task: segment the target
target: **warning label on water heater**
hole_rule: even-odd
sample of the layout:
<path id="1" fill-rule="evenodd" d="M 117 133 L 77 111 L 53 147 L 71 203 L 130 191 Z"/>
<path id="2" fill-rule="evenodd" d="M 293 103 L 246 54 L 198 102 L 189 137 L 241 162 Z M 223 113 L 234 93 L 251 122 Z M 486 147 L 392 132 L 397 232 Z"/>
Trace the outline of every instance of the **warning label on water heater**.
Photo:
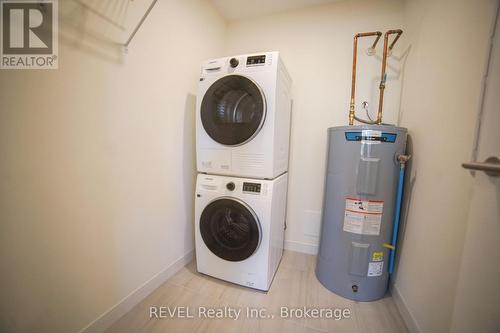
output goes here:
<path id="1" fill-rule="evenodd" d="M 379 261 L 381 262 L 371 262 L 369 263 L 367 276 L 370 277 L 377 276 L 381 276 L 383 273 L 383 261 Z"/>
<path id="2" fill-rule="evenodd" d="M 346 198 L 345 211 L 343 230 L 349 232 L 364 235 L 379 235 L 380 231 L 384 201 L 370 200 L 362 200 L 358 198 Z"/>

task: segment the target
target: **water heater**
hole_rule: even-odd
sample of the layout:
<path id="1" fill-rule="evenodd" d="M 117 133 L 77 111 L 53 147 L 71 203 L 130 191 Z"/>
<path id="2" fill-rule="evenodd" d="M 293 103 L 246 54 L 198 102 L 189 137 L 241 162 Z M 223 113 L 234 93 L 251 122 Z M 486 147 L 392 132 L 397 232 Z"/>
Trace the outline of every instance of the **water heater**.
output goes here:
<path id="1" fill-rule="evenodd" d="M 389 275 L 388 269 L 391 250 L 394 217 L 397 206 L 398 179 L 401 164 L 398 158 L 405 154 L 407 132 L 405 128 L 388 125 L 360 125 L 333 127 L 328 129 L 328 157 L 320 243 L 316 269 L 317 278 L 328 289 L 344 297 L 358 301 L 372 301 L 383 297 L 387 289 Z"/>

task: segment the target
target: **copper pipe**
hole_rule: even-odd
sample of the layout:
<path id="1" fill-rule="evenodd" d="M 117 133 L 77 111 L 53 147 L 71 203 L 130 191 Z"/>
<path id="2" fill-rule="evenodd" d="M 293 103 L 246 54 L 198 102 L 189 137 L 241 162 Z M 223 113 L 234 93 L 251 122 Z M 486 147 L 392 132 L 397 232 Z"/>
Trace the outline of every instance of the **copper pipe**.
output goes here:
<path id="1" fill-rule="evenodd" d="M 352 77 L 351 98 L 349 112 L 349 125 L 353 125 L 355 117 L 355 91 L 356 77 L 357 55 L 357 46 L 358 38 L 363 37 L 377 36 L 377 37 L 372 45 L 373 50 L 374 49 L 382 35 L 380 31 L 372 32 L 359 33 L 354 36 L 353 53 Z"/>
<path id="2" fill-rule="evenodd" d="M 381 125 L 382 121 L 383 102 L 385 86 L 386 78 L 386 74 L 387 60 L 388 50 L 392 50 L 394 46 L 400 37 L 403 31 L 399 29 L 395 30 L 388 30 L 384 35 L 384 42 L 382 62 L 381 79 L 379 87 L 379 104 L 376 123 Z M 388 47 L 388 39 L 391 34 L 397 34 L 395 38 Z"/>

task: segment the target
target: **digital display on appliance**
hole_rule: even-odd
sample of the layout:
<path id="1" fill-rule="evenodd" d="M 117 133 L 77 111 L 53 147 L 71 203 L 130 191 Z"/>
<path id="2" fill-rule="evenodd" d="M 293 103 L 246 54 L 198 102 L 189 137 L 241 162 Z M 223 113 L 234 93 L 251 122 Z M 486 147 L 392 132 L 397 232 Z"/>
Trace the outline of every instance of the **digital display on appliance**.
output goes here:
<path id="1" fill-rule="evenodd" d="M 246 192 L 260 193 L 261 189 L 261 184 L 259 183 L 254 183 L 244 182 L 243 185 L 243 191 Z"/>
<path id="2" fill-rule="evenodd" d="M 257 65 L 261 65 L 265 64 L 266 56 L 264 55 L 259 55 L 257 56 L 251 56 L 247 57 L 247 63 L 246 61 L 247 66 Z"/>

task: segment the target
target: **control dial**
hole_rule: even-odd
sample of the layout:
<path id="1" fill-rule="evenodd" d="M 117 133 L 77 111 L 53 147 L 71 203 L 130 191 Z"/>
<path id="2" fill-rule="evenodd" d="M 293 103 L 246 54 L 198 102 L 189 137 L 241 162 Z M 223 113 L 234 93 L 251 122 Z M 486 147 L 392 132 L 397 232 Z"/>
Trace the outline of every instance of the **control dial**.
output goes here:
<path id="1" fill-rule="evenodd" d="M 239 63 L 238 59 L 235 58 L 231 58 L 230 61 L 230 66 L 233 68 L 237 67 Z"/>
<path id="2" fill-rule="evenodd" d="M 235 185 L 234 182 L 230 182 L 226 184 L 226 188 L 231 191 L 233 191 L 235 189 Z"/>

